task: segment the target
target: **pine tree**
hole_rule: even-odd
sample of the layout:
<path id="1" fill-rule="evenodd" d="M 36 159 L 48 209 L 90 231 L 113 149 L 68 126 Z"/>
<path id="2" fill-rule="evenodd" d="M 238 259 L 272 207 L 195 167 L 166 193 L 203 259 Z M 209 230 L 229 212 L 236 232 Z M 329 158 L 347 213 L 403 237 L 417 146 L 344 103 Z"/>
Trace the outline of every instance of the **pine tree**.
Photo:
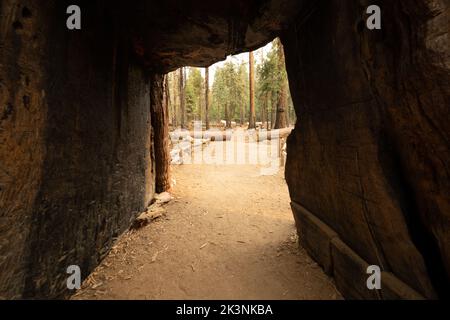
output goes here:
<path id="1" fill-rule="evenodd" d="M 186 80 L 186 86 L 185 92 L 186 98 L 186 111 L 188 116 L 188 120 L 202 120 L 202 110 L 203 88 L 203 78 L 199 69 L 197 68 L 189 68 L 189 75 Z"/>

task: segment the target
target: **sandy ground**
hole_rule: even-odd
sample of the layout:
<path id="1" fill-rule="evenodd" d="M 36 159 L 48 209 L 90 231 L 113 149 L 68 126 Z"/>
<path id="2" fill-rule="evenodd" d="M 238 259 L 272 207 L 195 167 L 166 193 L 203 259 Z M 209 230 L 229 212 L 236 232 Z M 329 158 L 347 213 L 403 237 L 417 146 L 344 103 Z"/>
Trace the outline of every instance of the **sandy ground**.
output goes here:
<path id="1" fill-rule="evenodd" d="M 104 261 L 84 283 L 73 299 L 275 299 L 342 299 L 332 282 L 315 262 L 298 246 L 293 217 L 290 209 L 288 192 L 282 170 L 277 175 L 265 176 L 260 174 L 260 168 L 254 165 L 184 165 L 173 167 L 172 174 L 177 184 L 171 191 L 175 199 L 165 206 L 165 215 L 144 228 L 124 234 Z"/>

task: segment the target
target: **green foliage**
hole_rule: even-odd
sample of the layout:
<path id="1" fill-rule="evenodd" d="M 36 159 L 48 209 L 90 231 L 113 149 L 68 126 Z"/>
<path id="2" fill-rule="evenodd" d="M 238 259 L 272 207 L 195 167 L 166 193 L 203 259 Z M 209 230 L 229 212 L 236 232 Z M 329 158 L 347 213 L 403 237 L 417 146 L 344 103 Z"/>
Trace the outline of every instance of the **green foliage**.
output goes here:
<path id="1" fill-rule="evenodd" d="M 240 121 L 241 110 L 248 110 L 248 85 L 248 72 L 245 64 L 240 64 L 238 65 L 228 60 L 223 67 L 216 70 L 213 87 L 212 88 L 212 105 L 210 118 L 216 121 L 218 121 L 225 118 L 225 111 L 228 107 L 228 112 L 229 120 L 235 120 Z"/>
<path id="2" fill-rule="evenodd" d="M 273 46 L 267 57 L 262 64 L 258 66 L 257 71 L 257 98 L 260 106 L 267 95 L 271 97 L 273 101 L 277 101 L 278 94 L 280 93 L 283 82 L 287 81 L 287 77 L 285 68 L 284 61 L 280 61 L 279 56 L 278 50 L 283 50 L 280 46 L 279 41 L 274 41 Z"/>
<path id="3" fill-rule="evenodd" d="M 287 73 L 285 67 L 284 55 L 282 51 L 283 49 L 280 41 L 277 39 L 272 42 L 272 48 L 271 50 L 261 64 L 257 66 L 256 85 L 256 102 L 257 116 L 261 122 L 263 121 L 262 116 L 263 110 L 265 107 L 265 120 L 271 121 L 271 120 L 275 121 L 275 116 L 277 105 L 279 101 L 279 97 L 282 92 L 283 85 L 287 86 Z M 283 93 L 287 95 L 287 102 L 286 109 L 288 116 L 288 121 L 295 120 L 295 115 L 293 111 L 293 105 L 288 87 L 287 92 Z"/>
<path id="4" fill-rule="evenodd" d="M 240 62 L 232 59 L 216 69 L 212 87 L 210 93 L 209 118 L 211 122 L 217 122 L 221 120 L 227 120 L 225 110 L 228 109 L 228 121 L 247 122 L 249 118 L 249 106 L 250 102 L 249 91 L 249 80 L 248 61 Z M 279 49 L 282 50 L 278 39 L 273 42 L 272 48 L 263 61 L 258 63 L 256 67 L 255 96 L 255 104 L 257 121 L 262 121 L 263 112 L 266 118 L 270 120 L 275 111 L 282 85 L 287 79 L 284 63 L 284 59 L 280 59 Z M 204 120 L 205 90 L 205 81 L 199 68 L 189 68 L 185 89 L 185 97 L 187 120 Z M 178 74 L 177 70 L 169 79 L 169 88 L 175 91 L 171 94 L 173 106 L 171 113 L 173 118 L 180 118 Z M 288 93 L 288 105 L 287 110 L 291 120 L 295 117 L 289 92 Z"/>

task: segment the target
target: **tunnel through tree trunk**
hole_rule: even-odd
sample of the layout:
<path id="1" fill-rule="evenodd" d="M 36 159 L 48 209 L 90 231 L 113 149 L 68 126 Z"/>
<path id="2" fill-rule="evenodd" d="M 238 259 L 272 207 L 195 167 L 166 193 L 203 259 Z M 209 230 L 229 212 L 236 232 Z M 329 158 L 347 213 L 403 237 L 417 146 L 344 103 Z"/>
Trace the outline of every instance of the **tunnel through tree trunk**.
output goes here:
<path id="1" fill-rule="evenodd" d="M 450 132 L 448 107 L 450 103 L 450 66 L 448 28 L 450 3 L 443 0 L 378 0 L 383 12 L 382 30 L 368 30 L 365 25 L 367 1 L 359 0 L 300 1 L 296 0 L 234 1 L 216 3 L 211 1 L 179 2 L 183 10 L 173 10 L 163 2 L 138 0 L 128 3 L 83 0 L 83 31 L 67 31 L 64 13 L 70 1 L 48 1 L 2 0 L 0 4 L 0 212 L 1 250 L 0 296 L 10 298 L 50 298 L 67 296 L 65 267 L 75 264 L 80 265 L 85 276 L 93 270 L 134 218 L 145 209 L 154 194 L 155 165 L 159 191 L 167 189 L 167 139 L 167 118 L 163 105 L 161 76 L 154 76 L 150 90 L 148 74 L 163 74 L 186 65 L 207 66 L 233 53 L 251 51 L 280 35 L 284 44 L 289 83 L 298 121 L 288 140 L 286 176 L 302 245 L 334 278 L 343 296 L 355 298 L 379 298 L 365 287 L 367 264 L 384 266 L 382 298 L 427 297 L 448 297 L 450 266 Z M 184 70 L 179 71 L 181 127 L 187 128 L 184 92 Z M 270 111 L 265 112 L 273 127 L 277 98 L 269 96 Z M 199 17 L 210 18 L 199 23 Z"/>

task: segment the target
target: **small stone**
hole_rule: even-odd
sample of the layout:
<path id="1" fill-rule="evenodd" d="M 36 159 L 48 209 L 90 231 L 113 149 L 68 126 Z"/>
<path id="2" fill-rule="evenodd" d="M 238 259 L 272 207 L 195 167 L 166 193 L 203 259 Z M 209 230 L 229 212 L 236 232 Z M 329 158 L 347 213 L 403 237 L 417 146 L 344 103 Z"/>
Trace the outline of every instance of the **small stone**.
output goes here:
<path id="1" fill-rule="evenodd" d="M 170 202 L 172 199 L 173 201 L 173 197 L 170 193 L 166 192 L 162 192 L 164 193 L 158 194 L 155 197 L 156 203 L 163 204 Z"/>

